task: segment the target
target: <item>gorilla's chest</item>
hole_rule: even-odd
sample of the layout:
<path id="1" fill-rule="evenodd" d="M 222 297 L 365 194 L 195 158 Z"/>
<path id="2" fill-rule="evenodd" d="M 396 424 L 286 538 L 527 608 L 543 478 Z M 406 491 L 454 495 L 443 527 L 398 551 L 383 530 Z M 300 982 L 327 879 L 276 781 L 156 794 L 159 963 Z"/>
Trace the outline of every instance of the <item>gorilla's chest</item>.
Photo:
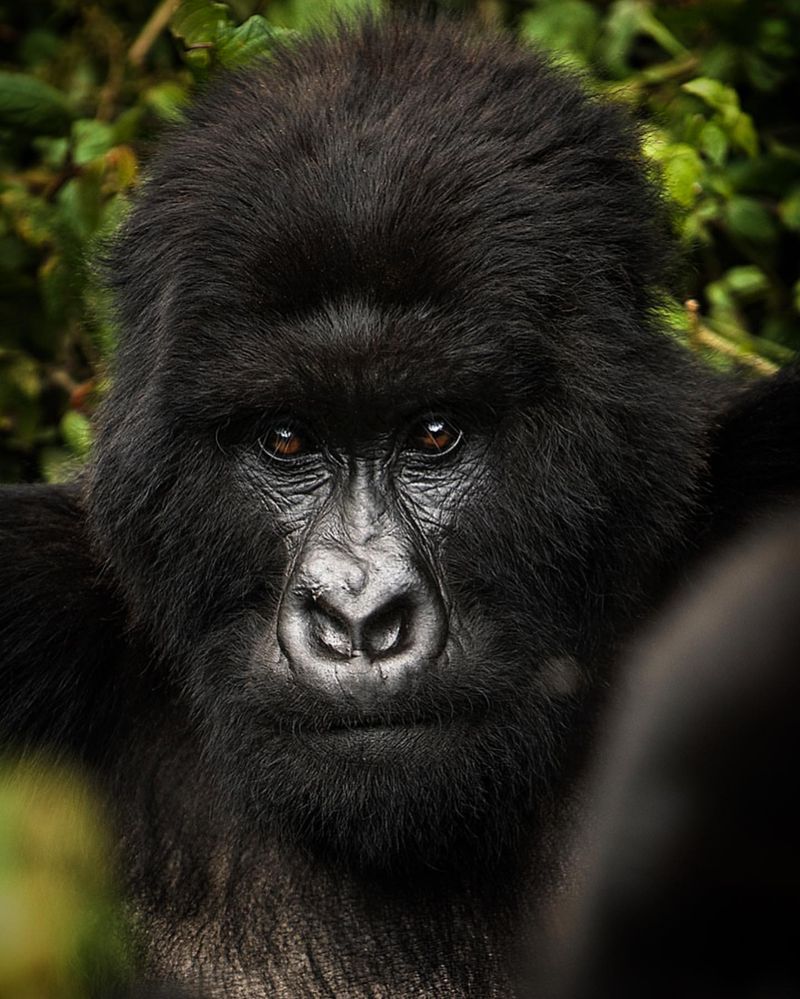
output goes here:
<path id="1" fill-rule="evenodd" d="M 271 897 L 243 900 L 221 918 L 211 905 L 178 922 L 171 914 L 141 912 L 139 917 L 148 956 L 146 978 L 155 982 L 178 982 L 207 999 L 297 999 L 300 995 L 384 999 L 503 997 L 514 994 L 509 981 L 511 922 L 496 912 L 491 917 L 466 901 L 443 897 L 437 912 L 426 906 L 419 910 L 399 906 L 390 912 L 379 904 L 360 903 L 347 893 L 310 900 L 302 889 L 292 898 L 285 897 L 286 884 L 279 874 Z"/>

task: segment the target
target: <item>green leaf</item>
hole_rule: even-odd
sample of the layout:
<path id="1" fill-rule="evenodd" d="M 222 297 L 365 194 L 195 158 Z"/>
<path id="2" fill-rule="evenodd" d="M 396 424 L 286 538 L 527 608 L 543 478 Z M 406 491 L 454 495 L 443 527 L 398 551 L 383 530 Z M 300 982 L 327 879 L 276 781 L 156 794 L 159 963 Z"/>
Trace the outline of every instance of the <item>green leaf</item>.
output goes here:
<path id="1" fill-rule="evenodd" d="M 596 40 L 599 27 L 599 16 L 592 6 L 584 0 L 547 0 L 523 15 L 520 25 L 520 33 L 523 40 L 554 51 L 559 54 L 570 53 L 585 64 Z"/>
<path id="2" fill-rule="evenodd" d="M 680 205 L 687 207 L 693 205 L 702 189 L 701 181 L 705 175 L 705 168 L 701 159 L 695 149 L 685 144 L 675 144 L 667 147 L 662 161 L 664 182 L 670 196 Z"/>
<path id="3" fill-rule="evenodd" d="M 755 126 L 750 116 L 743 112 L 739 112 L 731 123 L 729 131 L 732 141 L 750 157 L 756 156 L 758 152 L 758 138 Z"/>
<path id="4" fill-rule="evenodd" d="M 699 77 L 682 84 L 683 90 L 698 97 L 713 109 L 722 113 L 732 110 L 739 112 L 739 99 L 736 91 L 717 80 L 707 77 Z"/>
<path id="5" fill-rule="evenodd" d="M 621 77 L 629 72 L 629 57 L 638 29 L 639 17 L 638 4 L 633 0 L 617 0 L 612 6 L 606 19 L 600 43 L 600 54 L 603 61 L 613 76 Z"/>
<path id="6" fill-rule="evenodd" d="M 184 116 L 184 108 L 188 100 L 188 94 L 186 88 L 169 80 L 149 88 L 143 93 L 141 100 L 145 107 L 151 110 L 162 119 L 168 121 L 180 121 Z"/>
<path id="7" fill-rule="evenodd" d="M 675 58 L 687 55 L 688 50 L 668 29 L 662 22 L 655 17 L 647 4 L 639 4 L 639 30 L 644 34 L 648 35 L 666 52 Z"/>
<path id="8" fill-rule="evenodd" d="M 780 202 L 778 210 L 783 223 L 790 229 L 796 231 L 800 231 L 800 187 L 795 187 L 789 194 L 789 195 Z"/>
<path id="9" fill-rule="evenodd" d="M 756 155 L 758 148 L 757 132 L 750 116 L 740 110 L 739 96 L 734 89 L 722 83 L 718 80 L 707 77 L 699 77 L 682 85 L 683 90 L 701 99 L 719 114 L 718 127 L 722 128 L 733 143 L 750 156 Z"/>
<path id="10" fill-rule="evenodd" d="M 318 0 L 271 0 L 269 7 L 270 22 L 282 28 L 300 32 L 317 29 L 325 29 L 342 20 L 350 21 L 367 12 L 380 14 L 384 5 L 383 0 L 327 0 L 323 3 Z"/>
<path id="11" fill-rule="evenodd" d="M 725 215 L 728 226 L 733 234 L 749 241 L 764 243 L 776 240 L 778 235 L 778 228 L 775 220 L 768 210 L 756 199 L 742 196 L 734 196 L 725 207 Z"/>
<path id="12" fill-rule="evenodd" d="M 699 242 L 710 245 L 712 241 L 712 235 L 708 223 L 717 219 L 720 209 L 716 199 L 707 197 L 700 200 L 692 211 L 688 213 L 680 227 L 680 231 L 683 241 L 688 244 Z"/>
<path id="13" fill-rule="evenodd" d="M 69 150 L 69 139 L 65 137 L 54 137 L 42 135 L 32 138 L 31 145 L 40 153 L 42 163 L 50 169 L 59 170 L 63 168 L 66 163 Z"/>
<path id="14" fill-rule="evenodd" d="M 73 117 L 66 98 L 61 92 L 30 75 L 0 71 L 0 125 L 4 125 L 47 134 L 60 134 L 66 131 Z"/>
<path id="15" fill-rule="evenodd" d="M 82 119 L 74 122 L 72 127 L 73 157 L 75 164 L 81 166 L 106 153 L 114 145 L 115 137 L 113 125 L 91 119 Z"/>
<path id="16" fill-rule="evenodd" d="M 711 162 L 718 166 L 723 165 L 727 156 L 728 148 L 728 140 L 722 128 L 711 120 L 702 127 L 699 138 L 700 148 Z"/>
<path id="17" fill-rule="evenodd" d="M 60 423 L 60 429 L 65 442 L 72 453 L 79 458 L 84 457 L 90 452 L 93 436 L 91 425 L 86 416 L 74 410 L 69 410 L 63 416 Z"/>
<path id="18" fill-rule="evenodd" d="M 221 65 L 227 68 L 237 68 L 251 62 L 256 58 L 268 55 L 276 40 L 291 37 L 294 33 L 284 29 L 273 27 L 262 16 L 254 15 L 240 25 L 222 32 L 217 45 L 217 55 Z"/>
<path id="19" fill-rule="evenodd" d="M 56 200 L 59 207 L 59 218 L 81 243 L 87 240 L 95 233 L 100 220 L 102 204 L 101 197 L 102 174 L 86 170 L 80 176 L 67 182 L 58 193 Z"/>
<path id="20" fill-rule="evenodd" d="M 138 136 L 142 118 L 144 111 L 142 107 L 137 105 L 121 112 L 113 122 L 113 135 L 114 145 L 122 143 L 129 143 L 135 140 Z"/>
<path id="21" fill-rule="evenodd" d="M 737 298 L 750 300 L 760 297 L 769 290 L 769 280 L 762 269 L 754 265 L 743 265 L 729 269 L 723 279 L 724 283 Z"/>
<path id="22" fill-rule="evenodd" d="M 215 44 L 219 33 L 231 22 L 226 4 L 212 2 L 212 0 L 182 0 L 171 21 L 171 30 L 174 36 L 182 40 L 187 48 L 197 45 Z"/>

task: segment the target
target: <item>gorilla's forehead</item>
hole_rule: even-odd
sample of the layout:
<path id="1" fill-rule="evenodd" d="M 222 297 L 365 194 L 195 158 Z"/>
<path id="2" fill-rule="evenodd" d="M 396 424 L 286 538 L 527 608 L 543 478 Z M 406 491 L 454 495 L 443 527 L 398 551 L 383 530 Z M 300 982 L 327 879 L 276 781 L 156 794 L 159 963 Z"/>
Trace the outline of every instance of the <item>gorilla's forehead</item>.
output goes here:
<path id="1" fill-rule="evenodd" d="M 202 337 L 190 328 L 177 338 L 166 367 L 174 376 L 175 391 L 213 397 L 213 404 L 227 410 L 286 408 L 298 413 L 328 414 L 332 420 L 347 412 L 381 423 L 455 401 L 474 412 L 499 408 L 515 383 L 526 354 L 508 338 L 433 306 L 387 307 L 350 297 L 302 313 L 220 317 Z"/>
<path id="2" fill-rule="evenodd" d="M 662 267 L 661 230 L 652 223 L 655 202 L 640 169 L 635 135 L 612 107 L 589 100 L 573 82 L 562 79 L 535 57 L 443 27 L 429 33 L 390 24 L 330 42 L 318 41 L 279 53 L 269 65 L 222 82 L 210 90 L 161 153 L 114 248 L 111 270 L 122 330 L 117 385 L 139 383 L 142 370 L 184 372 L 180 388 L 227 401 L 235 396 L 282 402 L 292 387 L 305 398 L 438 400 L 448 395 L 496 397 L 510 386 L 535 393 L 540 373 L 580 353 L 587 329 L 591 346 L 649 325 L 652 280 Z"/>
<path id="3" fill-rule="evenodd" d="M 180 238 L 164 240 L 185 301 L 217 295 L 246 302 L 255 311 L 302 312 L 350 295 L 377 301 L 390 306 L 428 302 L 458 305 L 494 294 L 544 299 L 567 290 L 575 256 L 567 232 L 559 242 L 547 243 L 556 211 L 543 202 L 540 192 L 523 191 L 507 161 L 488 179 L 461 150 L 444 148 L 433 138 L 408 146 L 389 130 L 377 137 L 382 147 L 366 157 L 354 134 L 345 138 L 321 132 L 306 137 L 307 146 L 319 146 L 319 154 L 291 164 L 291 178 L 280 161 L 283 150 L 242 149 L 236 161 L 219 163 L 219 147 L 210 148 L 201 169 L 186 169 L 169 210 Z M 254 176 L 240 168 L 253 157 L 263 161 L 263 170 Z"/>

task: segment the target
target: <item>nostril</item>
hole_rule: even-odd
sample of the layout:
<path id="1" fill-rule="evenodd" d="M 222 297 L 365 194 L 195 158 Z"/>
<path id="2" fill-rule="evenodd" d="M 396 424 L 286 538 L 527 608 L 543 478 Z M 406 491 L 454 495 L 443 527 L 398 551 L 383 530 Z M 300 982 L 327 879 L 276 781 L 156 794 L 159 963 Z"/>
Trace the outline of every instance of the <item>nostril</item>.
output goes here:
<path id="1" fill-rule="evenodd" d="M 310 625 L 311 636 L 318 646 L 325 650 L 343 658 L 351 658 L 354 648 L 352 629 L 344 619 L 318 598 L 309 598 L 305 611 Z"/>
<path id="2" fill-rule="evenodd" d="M 307 623 L 307 633 L 310 645 L 325 654 L 344 659 L 363 653 L 368 659 L 375 660 L 397 654 L 405 648 L 411 628 L 412 608 L 410 602 L 403 596 L 398 596 L 369 613 L 358 613 L 355 607 L 350 615 L 343 609 L 335 606 L 324 596 L 317 593 L 309 593 L 303 603 L 303 613 Z"/>
<path id="3" fill-rule="evenodd" d="M 372 658 L 376 659 L 400 652 L 405 643 L 411 609 L 401 598 L 371 614 L 364 625 L 364 638 L 365 652 Z"/>

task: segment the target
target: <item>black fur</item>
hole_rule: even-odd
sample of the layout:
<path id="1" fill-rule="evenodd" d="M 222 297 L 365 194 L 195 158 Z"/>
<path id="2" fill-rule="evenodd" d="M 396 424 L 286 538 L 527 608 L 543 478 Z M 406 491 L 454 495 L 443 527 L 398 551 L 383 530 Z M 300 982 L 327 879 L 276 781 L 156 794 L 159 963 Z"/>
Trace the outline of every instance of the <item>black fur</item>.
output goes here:
<path id="1" fill-rule="evenodd" d="M 640 164 L 635 132 L 622 114 L 504 39 L 483 39 L 464 28 L 385 22 L 298 44 L 259 69 L 217 83 L 163 149 L 109 258 L 122 335 L 113 388 L 101 414 L 97 448 L 78 495 L 47 487 L 3 494 L 0 621 L 10 708 L 2 727 L 16 743 L 46 740 L 84 754 L 108 787 L 124 834 L 121 848 L 154 973 L 222 983 L 230 995 L 493 995 L 507 991 L 509 940 L 522 888 L 556 877 L 552 834 L 586 750 L 616 649 L 689 557 L 758 504 L 797 486 L 797 466 L 781 445 L 781 425 L 798 402 L 797 380 L 740 389 L 708 375 L 659 330 L 655 312 L 669 249 L 659 207 Z M 383 722 L 427 721 L 423 734 L 389 736 L 384 751 L 361 761 L 328 750 L 330 729 L 347 723 L 340 706 L 268 665 L 276 611 L 299 525 L 276 515 L 277 479 L 258 462 L 257 429 L 271 412 L 299 409 L 337 441 L 383 431 L 414 412 L 440 407 L 459 414 L 465 450 L 434 491 L 437 513 L 411 525 L 448 598 L 451 642 L 440 664 L 384 708 Z M 745 460 L 746 490 L 728 489 L 739 452 L 737 416 L 755 398 L 769 453 Z"/>

